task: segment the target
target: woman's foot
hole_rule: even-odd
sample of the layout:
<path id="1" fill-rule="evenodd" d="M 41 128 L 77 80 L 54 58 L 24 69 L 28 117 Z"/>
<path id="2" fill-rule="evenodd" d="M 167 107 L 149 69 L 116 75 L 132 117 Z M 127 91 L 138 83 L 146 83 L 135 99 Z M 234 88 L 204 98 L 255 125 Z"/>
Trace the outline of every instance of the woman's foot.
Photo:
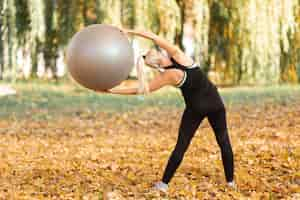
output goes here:
<path id="1" fill-rule="evenodd" d="M 161 182 L 156 183 L 153 188 L 156 190 L 166 193 L 167 193 L 168 189 L 168 184 L 164 183 L 160 181 Z"/>
<path id="2" fill-rule="evenodd" d="M 231 189 L 236 189 L 236 185 L 234 181 L 230 181 L 232 182 L 227 182 L 228 187 L 233 188 Z"/>

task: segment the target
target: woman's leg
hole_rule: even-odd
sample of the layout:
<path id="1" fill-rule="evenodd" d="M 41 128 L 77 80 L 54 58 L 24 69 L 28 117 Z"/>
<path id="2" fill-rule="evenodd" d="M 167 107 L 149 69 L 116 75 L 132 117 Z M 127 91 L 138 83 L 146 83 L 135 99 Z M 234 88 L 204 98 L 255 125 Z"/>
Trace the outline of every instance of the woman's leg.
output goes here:
<path id="1" fill-rule="evenodd" d="M 232 182 L 234 177 L 234 165 L 233 154 L 228 133 L 227 125 L 226 120 L 226 113 L 225 108 L 222 109 L 216 112 L 210 113 L 208 115 L 208 120 L 215 134 L 216 139 L 219 146 L 221 150 L 221 153 L 224 170 L 227 182 Z"/>
<path id="2" fill-rule="evenodd" d="M 204 117 L 196 113 L 189 109 L 185 109 L 185 110 L 182 117 L 181 122 L 179 129 L 179 133 L 176 146 L 172 153 L 170 157 L 163 176 L 163 180 L 162 181 L 167 184 L 169 183 L 169 182 L 172 178 L 175 172 L 179 166 L 188 147 L 194 134 L 199 126 Z"/>

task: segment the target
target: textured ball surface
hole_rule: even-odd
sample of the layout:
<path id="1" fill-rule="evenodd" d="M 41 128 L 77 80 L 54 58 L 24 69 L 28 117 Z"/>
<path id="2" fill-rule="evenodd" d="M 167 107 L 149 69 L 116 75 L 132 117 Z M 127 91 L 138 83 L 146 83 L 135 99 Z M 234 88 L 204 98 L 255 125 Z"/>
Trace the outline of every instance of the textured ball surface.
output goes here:
<path id="1" fill-rule="evenodd" d="M 102 90 L 109 89 L 119 84 L 127 78 L 134 65 L 134 59 L 133 50 L 125 34 L 121 32 L 118 28 L 108 25 L 98 24 L 88 26 L 75 34 L 70 41 L 67 52 L 67 61 L 68 69 L 71 75 L 78 83 L 87 88 L 95 90 Z"/>

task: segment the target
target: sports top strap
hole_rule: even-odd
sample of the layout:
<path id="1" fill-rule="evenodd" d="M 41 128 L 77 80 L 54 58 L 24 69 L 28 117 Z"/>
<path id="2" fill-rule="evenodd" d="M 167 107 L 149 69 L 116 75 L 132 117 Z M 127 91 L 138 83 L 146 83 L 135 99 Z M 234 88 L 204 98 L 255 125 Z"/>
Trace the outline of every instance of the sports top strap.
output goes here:
<path id="1" fill-rule="evenodd" d="M 197 67 L 198 66 L 195 62 L 194 60 L 194 63 L 190 66 L 186 66 L 179 63 L 172 57 L 169 59 L 171 60 L 173 64 L 169 66 L 163 68 L 168 69 L 170 69 L 175 68 L 185 70 Z"/>

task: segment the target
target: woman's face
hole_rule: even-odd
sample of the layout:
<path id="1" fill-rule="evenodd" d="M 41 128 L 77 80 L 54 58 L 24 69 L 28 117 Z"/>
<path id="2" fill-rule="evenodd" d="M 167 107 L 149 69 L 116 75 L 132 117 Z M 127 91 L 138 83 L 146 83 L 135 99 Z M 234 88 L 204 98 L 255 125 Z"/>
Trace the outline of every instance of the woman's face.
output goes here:
<path id="1" fill-rule="evenodd" d="M 160 52 L 156 50 L 152 49 L 150 50 L 149 50 L 145 56 L 145 63 L 150 66 L 153 67 L 160 67 L 165 65 L 170 62 L 169 58 L 165 56 Z"/>

